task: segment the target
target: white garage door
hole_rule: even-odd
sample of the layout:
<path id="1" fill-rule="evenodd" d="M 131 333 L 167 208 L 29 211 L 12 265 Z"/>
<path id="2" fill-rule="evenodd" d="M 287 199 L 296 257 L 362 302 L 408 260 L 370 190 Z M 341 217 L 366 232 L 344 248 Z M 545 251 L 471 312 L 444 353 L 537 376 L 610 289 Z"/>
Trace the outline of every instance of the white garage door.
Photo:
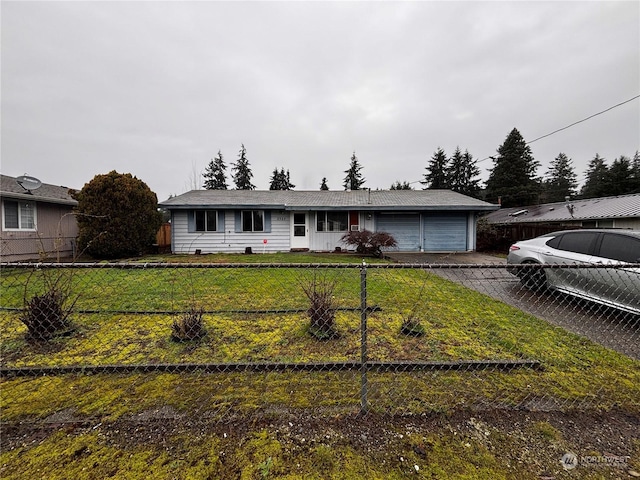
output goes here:
<path id="1" fill-rule="evenodd" d="M 423 247 L 425 251 L 467 251 L 467 216 L 464 212 L 459 214 L 430 214 L 424 216 L 424 236 Z"/>
<path id="2" fill-rule="evenodd" d="M 420 218 L 418 214 L 380 214 L 377 219 L 376 230 L 386 232 L 390 234 L 394 237 L 398 244 L 397 248 L 401 251 L 418 251 L 420 247 Z"/>

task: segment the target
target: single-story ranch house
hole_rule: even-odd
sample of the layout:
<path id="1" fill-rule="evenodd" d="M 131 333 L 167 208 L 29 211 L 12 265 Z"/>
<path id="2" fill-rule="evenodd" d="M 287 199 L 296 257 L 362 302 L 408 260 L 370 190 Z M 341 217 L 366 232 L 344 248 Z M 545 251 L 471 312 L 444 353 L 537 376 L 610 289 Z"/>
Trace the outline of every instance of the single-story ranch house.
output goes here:
<path id="1" fill-rule="evenodd" d="M 78 229 L 73 209 L 78 203 L 69 195 L 69 188 L 42 183 L 36 187 L 21 182 L 20 177 L 16 178 L 0 174 L 0 195 L 2 206 L 2 222 L 0 232 L 0 256 L 2 261 L 53 260 L 74 256 Z"/>
<path id="2" fill-rule="evenodd" d="M 334 251 L 337 247 L 344 248 L 340 238 L 348 231 L 363 230 L 388 232 L 397 240 L 399 251 L 415 251 L 446 252 L 475 250 L 477 217 L 481 213 L 497 209 L 498 206 L 447 190 L 406 190 L 302 191 L 210 190 L 194 190 L 161 202 L 160 206 L 170 211 L 171 217 L 172 253 L 187 253 L 244 252 L 250 247 L 254 252 L 305 251 Z"/>

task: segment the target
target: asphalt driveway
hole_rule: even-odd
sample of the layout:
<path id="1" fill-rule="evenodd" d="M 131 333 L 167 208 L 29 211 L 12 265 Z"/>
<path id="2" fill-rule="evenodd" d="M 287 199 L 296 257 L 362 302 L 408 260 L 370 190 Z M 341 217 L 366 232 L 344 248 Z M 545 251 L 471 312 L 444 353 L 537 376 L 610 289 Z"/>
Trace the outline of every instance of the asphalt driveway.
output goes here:
<path id="1" fill-rule="evenodd" d="M 506 271 L 506 258 L 475 252 L 468 252 L 444 254 L 395 252 L 385 255 L 396 263 L 421 264 L 429 265 L 433 272 L 442 277 L 459 283 L 545 320 L 621 353 L 640 360 L 640 317 L 604 307 L 551 291 L 543 292 L 535 292 L 522 287 L 518 279 Z M 469 268 L 470 264 L 478 267 Z"/>

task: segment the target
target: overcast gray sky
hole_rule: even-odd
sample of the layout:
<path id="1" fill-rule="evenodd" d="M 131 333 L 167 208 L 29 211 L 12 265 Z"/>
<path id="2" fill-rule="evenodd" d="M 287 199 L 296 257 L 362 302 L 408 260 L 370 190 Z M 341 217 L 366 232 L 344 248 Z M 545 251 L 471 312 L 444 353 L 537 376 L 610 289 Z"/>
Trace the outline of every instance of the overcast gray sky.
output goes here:
<path id="1" fill-rule="evenodd" d="M 339 190 L 354 150 L 363 167 L 366 188 L 388 188 L 395 181 L 421 181 L 428 160 L 439 146 L 450 155 L 458 144 L 478 159 L 493 155 L 514 126 L 529 141 L 640 94 L 640 2 L 160 2 L 1 2 L 1 135 L 2 173 L 15 176 L 27 173 L 47 183 L 80 188 L 96 175 L 114 170 L 131 173 L 146 182 L 161 200 L 189 189 L 193 179 L 221 149 L 229 170 L 244 142 L 258 189 L 267 189 L 273 168 L 288 168 L 297 190 L 316 190 L 325 176 L 331 189 Z M 587 163 L 597 152 L 610 162 L 621 155 L 632 156 L 640 146 L 640 99 L 635 100 L 531 145 L 541 176 L 560 151 L 571 157 L 581 180 Z M 485 179 L 492 160 L 479 163 Z"/>

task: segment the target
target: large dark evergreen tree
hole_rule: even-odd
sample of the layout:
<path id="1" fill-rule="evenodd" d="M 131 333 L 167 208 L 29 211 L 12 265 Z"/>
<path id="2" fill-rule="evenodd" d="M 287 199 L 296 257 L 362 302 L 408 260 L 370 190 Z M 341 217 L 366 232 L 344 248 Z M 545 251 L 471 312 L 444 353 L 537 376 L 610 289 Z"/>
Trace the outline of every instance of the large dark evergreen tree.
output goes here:
<path id="1" fill-rule="evenodd" d="M 471 154 L 467 151 L 463 154 L 458 146 L 451 157 L 446 171 L 446 175 L 448 186 L 453 191 L 467 195 L 477 197 L 480 190 L 478 178 L 480 171 Z"/>
<path id="2" fill-rule="evenodd" d="M 486 183 L 486 199 L 490 202 L 494 203 L 501 199 L 501 204 L 506 207 L 531 205 L 538 202 L 541 188 L 540 182 L 535 176 L 536 170 L 539 164 L 534 160 L 531 150 L 518 130 L 514 128 L 509 134 L 502 145 L 498 149 L 498 154 L 494 161 L 494 166 Z"/>
<path id="3" fill-rule="evenodd" d="M 606 196 L 622 195 L 634 192 L 634 187 L 633 168 L 631 160 L 624 156 L 623 156 L 613 161 L 608 172 L 608 181 L 609 187 Z"/>
<path id="4" fill-rule="evenodd" d="M 571 159 L 561 152 L 550 164 L 546 174 L 546 178 L 543 183 L 543 202 L 546 203 L 565 201 L 565 197 L 572 197 L 576 195 L 577 181 L 577 177 L 574 170 Z"/>
<path id="5" fill-rule="evenodd" d="M 424 180 L 419 182 L 426 186 L 424 189 L 445 189 L 449 188 L 449 183 L 447 177 L 448 160 L 443 149 L 439 147 L 434 153 L 426 168 L 427 172 L 423 174 Z"/>
<path id="6" fill-rule="evenodd" d="M 270 179 L 270 190 L 291 190 L 296 187 L 291 183 L 289 169 L 285 172 L 283 167 L 280 171 L 276 168 L 275 168 Z"/>
<path id="7" fill-rule="evenodd" d="M 208 190 L 227 190 L 228 188 L 226 181 L 226 173 L 225 175 L 226 167 L 220 150 L 214 160 L 211 160 L 203 176 L 205 180 L 203 187 Z"/>
<path id="8" fill-rule="evenodd" d="M 325 191 L 330 189 L 329 188 L 327 184 L 327 178 L 325 177 L 323 177 L 321 182 L 320 189 Z"/>
<path id="9" fill-rule="evenodd" d="M 582 198 L 595 198 L 605 196 L 608 194 L 609 186 L 609 169 L 605 159 L 596 154 L 594 158 L 590 162 L 587 169 L 585 182 L 581 190 L 580 194 Z"/>
<path id="10" fill-rule="evenodd" d="M 246 157 L 246 150 L 244 144 L 242 144 L 240 149 L 238 161 L 233 164 L 232 171 L 233 172 L 232 176 L 237 190 L 254 190 L 255 186 L 251 183 L 251 179 L 253 176 L 248 159 Z"/>
<path id="11" fill-rule="evenodd" d="M 344 179 L 343 184 L 345 190 L 359 190 L 364 185 L 365 181 L 364 177 L 362 175 L 361 171 L 363 167 L 360 164 L 354 151 L 350 161 L 350 166 L 348 170 L 343 172 L 347 174 Z"/>

